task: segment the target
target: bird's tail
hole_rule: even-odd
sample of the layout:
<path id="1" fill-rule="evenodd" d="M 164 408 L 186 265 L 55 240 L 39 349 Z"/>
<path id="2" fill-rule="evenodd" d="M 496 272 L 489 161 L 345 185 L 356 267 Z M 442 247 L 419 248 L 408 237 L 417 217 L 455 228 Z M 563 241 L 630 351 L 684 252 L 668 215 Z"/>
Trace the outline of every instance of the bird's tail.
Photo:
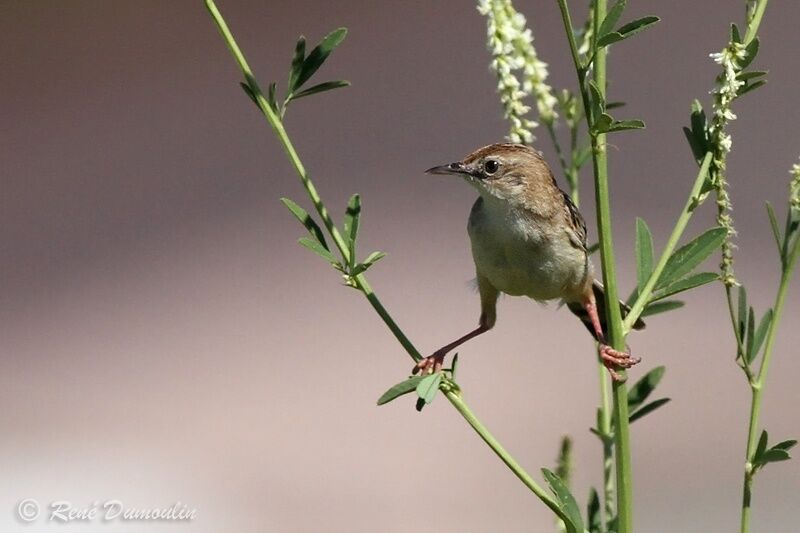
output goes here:
<path id="1" fill-rule="evenodd" d="M 595 299 L 600 323 L 604 332 L 607 332 L 606 307 L 606 301 L 604 287 L 598 280 L 593 281 L 593 292 Z M 587 312 L 581 302 L 570 302 L 567 305 L 571 312 L 577 316 L 596 340 L 600 341 L 597 337 Z M 623 318 L 629 313 L 630 307 L 622 301 L 619 302 L 621 314 Z M 633 325 L 633 329 L 639 330 L 645 328 L 645 323 L 640 317 Z"/>

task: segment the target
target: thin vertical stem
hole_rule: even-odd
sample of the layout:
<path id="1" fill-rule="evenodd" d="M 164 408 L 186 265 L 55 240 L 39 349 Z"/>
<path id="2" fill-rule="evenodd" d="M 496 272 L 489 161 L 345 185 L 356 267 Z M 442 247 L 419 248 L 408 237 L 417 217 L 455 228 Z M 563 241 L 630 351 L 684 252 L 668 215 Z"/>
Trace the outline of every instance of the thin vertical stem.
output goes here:
<path id="1" fill-rule="evenodd" d="M 606 294 L 607 339 L 612 347 L 619 350 L 624 350 L 624 336 L 617 292 L 608 182 L 608 161 L 605 134 L 591 134 L 598 228 L 603 278 Z M 614 423 L 618 533 L 630 533 L 632 529 L 632 485 L 627 387 L 624 381 L 615 381 L 612 386 L 614 409 Z M 591 112 L 591 105 L 585 82 L 586 68 L 582 65 L 575 40 L 574 31 L 566 0 L 558 0 L 582 96 L 586 118 L 591 132 L 593 118 Z M 607 81 L 606 75 L 607 57 L 606 46 L 596 49 L 593 60 L 593 79 L 602 97 L 605 101 Z M 607 13 L 607 0 L 595 0 L 592 24 L 596 29 Z"/>
<path id="2" fill-rule="evenodd" d="M 601 514 L 601 532 L 607 532 L 609 522 L 615 513 L 615 490 L 613 444 L 611 440 L 611 406 L 608 371 L 602 363 L 598 361 L 600 384 L 601 404 L 599 416 L 599 430 L 602 436 L 603 460 L 603 508 Z"/>
<path id="3" fill-rule="evenodd" d="M 740 529 L 741 533 L 749 533 L 753 471 L 752 464 L 759 437 L 759 423 L 763 390 L 771 361 L 775 339 L 785 303 L 786 296 L 795 265 L 800 255 L 800 236 L 796 236 L 788 257 L 782 263 L 782 272 L 779 286 L 774 306 L 773 319 L 770 325 L 761 362 L 757 376 L 750 381 L 752 395 L 751 402 L 750 417 L 748 427 L 747 452 L 743 486 L 743 497 Z"/>

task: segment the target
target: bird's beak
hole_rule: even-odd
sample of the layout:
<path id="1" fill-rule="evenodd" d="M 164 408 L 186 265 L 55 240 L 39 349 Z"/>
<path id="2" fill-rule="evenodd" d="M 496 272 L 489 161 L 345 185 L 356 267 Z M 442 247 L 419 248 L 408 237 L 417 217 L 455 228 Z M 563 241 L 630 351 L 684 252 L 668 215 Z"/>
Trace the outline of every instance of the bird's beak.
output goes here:
<path id="1" fill-rule="evenodd" d="M 445 165 L 433 167 L 424 172 L 430 174 L 444 175 L 461 174 L 465 174 L 469 172 L 465 165 L 459 162 L 455 162 L 448 165 Z"/>

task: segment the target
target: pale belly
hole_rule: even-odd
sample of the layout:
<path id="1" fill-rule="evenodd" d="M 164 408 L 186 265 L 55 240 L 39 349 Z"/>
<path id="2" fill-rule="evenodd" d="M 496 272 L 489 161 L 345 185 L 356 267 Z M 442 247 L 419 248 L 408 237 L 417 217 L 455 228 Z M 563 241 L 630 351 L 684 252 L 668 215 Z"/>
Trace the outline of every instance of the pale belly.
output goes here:
<path id="1" fill-rule="evenodd" d="M 505 225 L 499 228 L 493 228 L 488 224 L 482 224 L 478 227 L 469 227 L 473 256 L 478 273 L 486 277 L 493 286 L 503 293 L 516 296 L 527 296 L 540 301 L 564 298 L 570 301 L 579 294 L 587 278 L 587 263 L 585 253 L 574 246 L 566 234 L 534 235 L 527 231 L 527 238 Z"/>

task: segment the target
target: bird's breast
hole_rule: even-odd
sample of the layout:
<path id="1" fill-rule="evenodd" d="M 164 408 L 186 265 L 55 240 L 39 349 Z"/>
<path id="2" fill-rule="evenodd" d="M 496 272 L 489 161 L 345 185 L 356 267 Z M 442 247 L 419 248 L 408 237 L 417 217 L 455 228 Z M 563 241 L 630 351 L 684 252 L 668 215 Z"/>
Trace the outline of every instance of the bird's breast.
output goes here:
<path id="1" fill-rule="evenodd" d="M 562 227 L 547 220 L 540 221 L 503 207 L 493 209 L 479 200 L 473 209 L 468 227 L 477 272 L 484 276 L 500 291 L 515 296 L 526 296 L 542 301 L 560 298 L 566 298 L 576 291 L 585 282 L 588 265 L 585 253 L 575 247 Z"/>

